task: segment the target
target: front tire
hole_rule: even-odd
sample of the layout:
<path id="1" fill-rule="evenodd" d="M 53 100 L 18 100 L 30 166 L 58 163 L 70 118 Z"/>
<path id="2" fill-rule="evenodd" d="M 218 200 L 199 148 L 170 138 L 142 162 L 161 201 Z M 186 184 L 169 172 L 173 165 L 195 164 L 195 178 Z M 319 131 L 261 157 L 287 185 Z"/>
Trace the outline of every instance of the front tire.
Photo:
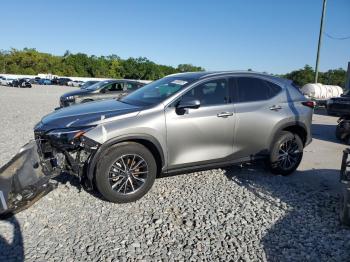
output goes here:
<path id="1" fill-rule="evenodd" d="M 274 142 L 268 162 L 269 170 L 274 174 L 279 174 L 284 176 L 289 175 L 295 171 L 299 165 L 302 159 L 303 153 L 303 145 L 302 141 L 299 136 L 290 132 L 283 131 Z"/>
<path id="2" fill-rule="evenodd" d="M 132 142 L 124 142 L 113 146 L 104 154 L 101 157 L 97 166 L 95 180 L 98 191 L 109 201 L 117 203 L 124 203 L 136 201 L 145 195 L 151 188 L 155 180 L 157 172 L 157 166 L 154 158 L 151 152 L 147 148 L 140 144 Z"/>

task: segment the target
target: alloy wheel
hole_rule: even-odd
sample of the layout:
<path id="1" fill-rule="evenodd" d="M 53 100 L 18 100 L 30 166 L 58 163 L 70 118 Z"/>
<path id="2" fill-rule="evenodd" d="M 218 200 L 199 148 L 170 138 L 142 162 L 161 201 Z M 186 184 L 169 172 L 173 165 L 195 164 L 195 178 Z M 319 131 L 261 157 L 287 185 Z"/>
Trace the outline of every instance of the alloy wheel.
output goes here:
<path id="1" fill-rule="evenodd" d="M 117 192 L 125 195 L 134 193 L 140 189 L 145 183 L 149 172 L 147 162 L 140 156 L 136 154 L 127 154 L 119 157 L 112 165 L 109 170 L 109 182 L 112 189 Z"/>
<path id="2" fill-rule="evenodd" d="M 293 168 L 299 161 L 301 154 L 297 141 L 293 138 L 282 142 L 279 148 L 278 155 L 278 164 L 281 168 L 286 170 L 289 169 Z"/>

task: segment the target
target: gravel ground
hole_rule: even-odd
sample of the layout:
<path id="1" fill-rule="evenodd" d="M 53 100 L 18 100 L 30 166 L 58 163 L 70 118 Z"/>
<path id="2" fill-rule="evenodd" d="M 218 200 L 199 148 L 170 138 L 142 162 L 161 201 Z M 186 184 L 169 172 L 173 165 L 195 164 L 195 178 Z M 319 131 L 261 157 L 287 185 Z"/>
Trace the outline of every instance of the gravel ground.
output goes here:
<path id="1" fill-rule="evenodd" d="M 313 127 L 313 143 L 306 148 L 303 161 L 297 172 L 290 177 L 273 176 L 266 172 L 260 164 L 247 165 L 158 179 L 149 193 L 138 202 L 126 204 L 111 204 L 79 188 L 77 179 L 68 176 L 60 178 L 58 188 L 36 203 L 30 208 L 5 221 L 0 221 L 0 261 L 81 261 L 174 260 L 295 261 L 350 261 L 350 231 L 339 226 L 337 216 L 338 192 L 338 176 L 343 146 L 334 139 L 335 118 L 315 113 Z M 44 86 L 27 89 L 0 87 L 0 107 L 2 128 L 0 132 L 0 165 L 6 163 L 18 150 L 25 143 L 32 138 L 32 129 L 35 123 L 57 106 L 59 95 L 73 88 L 67 87 Z"/>

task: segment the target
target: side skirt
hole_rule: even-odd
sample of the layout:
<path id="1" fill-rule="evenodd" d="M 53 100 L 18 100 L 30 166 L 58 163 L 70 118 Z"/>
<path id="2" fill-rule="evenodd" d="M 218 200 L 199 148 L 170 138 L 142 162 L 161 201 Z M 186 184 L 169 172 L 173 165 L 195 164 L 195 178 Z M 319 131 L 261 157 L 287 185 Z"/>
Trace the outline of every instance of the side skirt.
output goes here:
<path id="1" fill-rule="evenodd" d="M 236 164 L 242 164 L 264 159 L 268 156 L 265 155 L 254 155 L 256 156 L 251 156 L 238 159 L 230 160 L 219 161 L 215 160 L 205 161 L 197 163 L 186 164 L 184 165 L 179 165 L 162 172 L 159 177 L 164 177 L 173 176 L 181 174 L 185 174 L 213 169 L 227 167 Z"/>

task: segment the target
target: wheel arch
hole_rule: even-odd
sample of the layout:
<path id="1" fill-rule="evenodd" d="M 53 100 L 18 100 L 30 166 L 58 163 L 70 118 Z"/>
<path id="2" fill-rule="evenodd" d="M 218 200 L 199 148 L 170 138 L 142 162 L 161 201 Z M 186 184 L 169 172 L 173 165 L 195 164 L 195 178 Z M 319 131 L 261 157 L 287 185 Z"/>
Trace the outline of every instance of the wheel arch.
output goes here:
<path id="1" fill-rule="evenodd" d="M 155 138 L 149 135 L 143 135 L 131 135 L 123 136 L 111 139 L 102 144 L 99 148 L 94 154 L 90 160 L 87 171 L 87 178 L 91 181 L 93 180 L 97 164 L 100 158 L 103 154 L 107 150 L 112 146 L 120 143 L 127 142 L 133 142 L 141 144 L 147 148 L 151 152 L 154 157 L 157 164 L 157 177 L 160 175 L 165 164 L 165 160 L 164 153 L 160 144 Z"/>
<path id="2" fill-rule="evenodd" d="M 307 128 L 305 124 L 301 122 L 297 121 L 298 122 L 288 123 L 284 124 L 277 128 L 277 130 L 275 131 L 273 136 L 270 142 L 269 150 L 271 151 L 271 149 L 273 146 L 275 141 L 278 137 L 281 132 L 283 131 L 287 131 L 298 135 L 301 139 L 303 143 L 303 146 L 305 146 L 307 142 L 308 138 Z"/>
<path id="3" fill-rule="evenodd" d="M 288 126 L 282 129 L 281 131 L 288 131 L 299 136 L 303 143 L 303 146 L 305 146 L 307 139 L 307 132 L 305 127 L 300 125 L 301 124 L 298 124 L 294 125 Z"/>

